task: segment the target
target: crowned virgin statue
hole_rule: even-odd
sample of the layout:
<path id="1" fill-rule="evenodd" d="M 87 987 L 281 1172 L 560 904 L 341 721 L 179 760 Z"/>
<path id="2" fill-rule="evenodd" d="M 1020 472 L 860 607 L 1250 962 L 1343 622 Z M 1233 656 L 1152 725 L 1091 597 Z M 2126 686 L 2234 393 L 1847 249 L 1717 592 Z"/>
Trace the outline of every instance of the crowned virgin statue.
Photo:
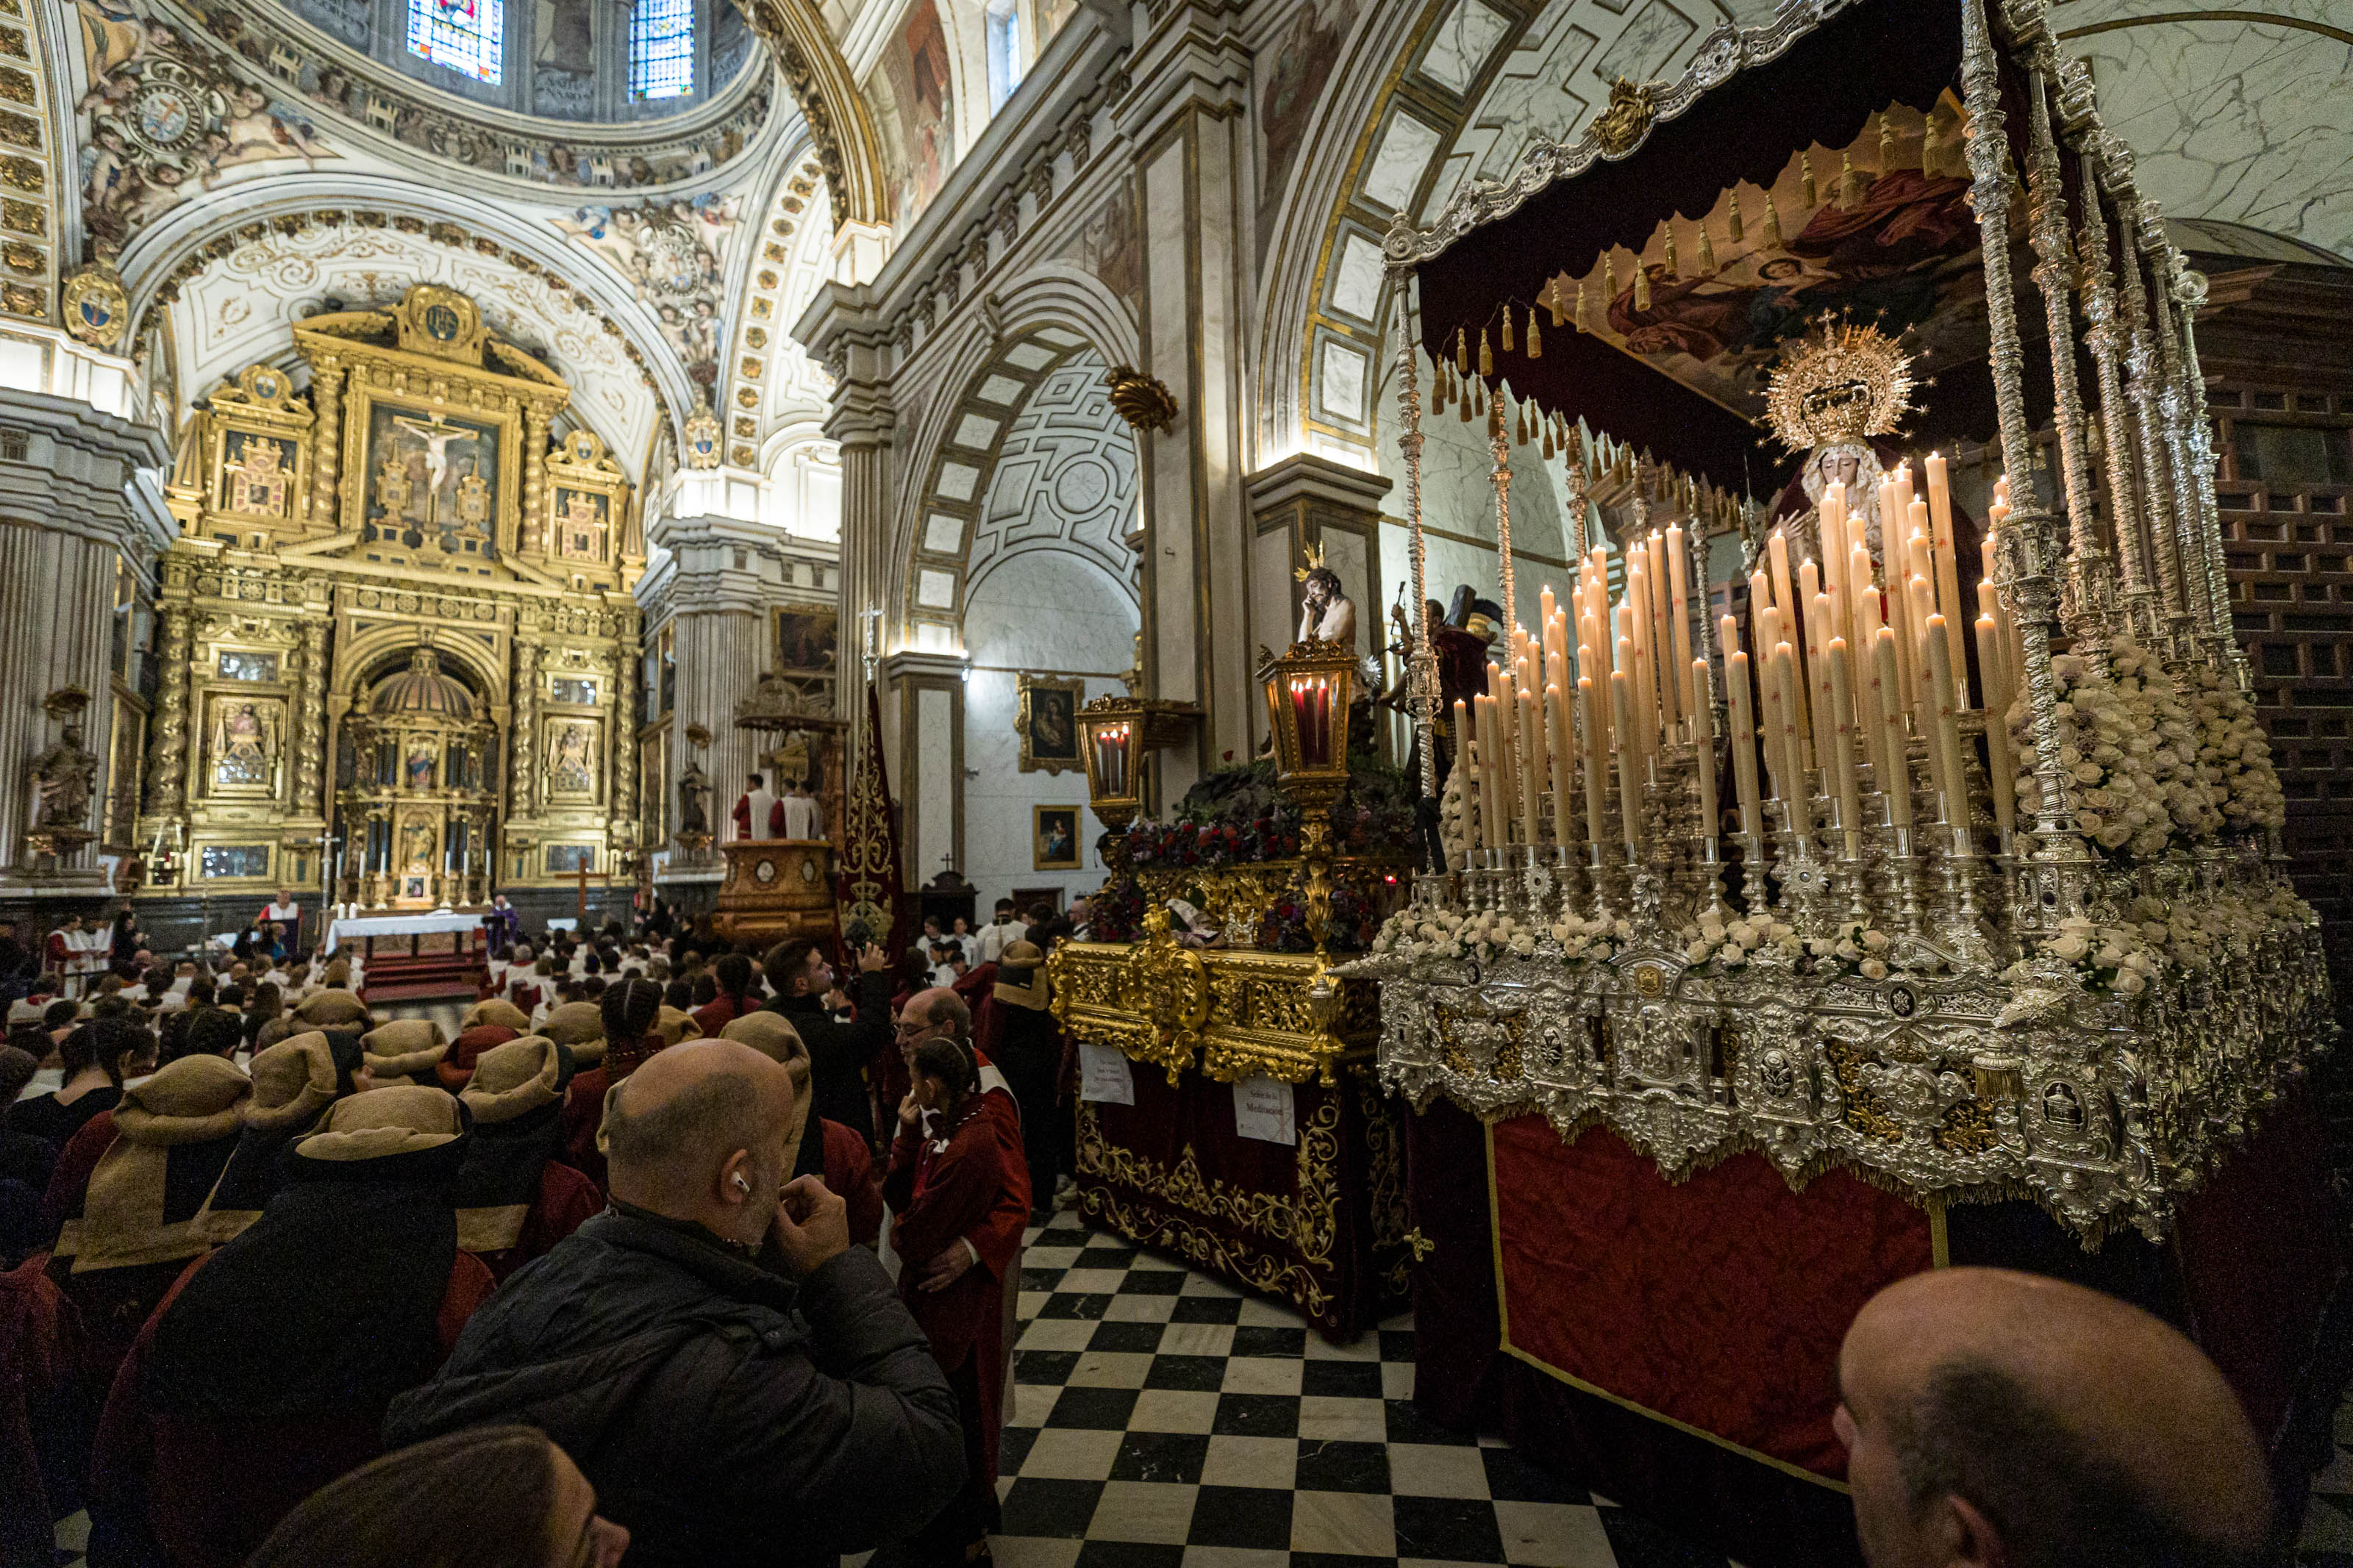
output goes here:
<path id="1" fill-rule="evenodd" d="M 1835 322 L 1826 315 L 1817 324 L 1819 331 L 1789 344 L 1768 381 L 1766 410 L 1776 435 L 1787 447 L 1804 454 L 1798 471 L 1774 504 L 1774 522 L 1789 535 L 1795 557 L 1820 559 L 1819 509 L 1825 489 L 1832 482 L 1843 484 L 1847 517 L 1861 520 L 1874 564 L 1885 563 L 1878 488 L 1894 457 L 1893 447 L 1884 455 L 1870 437 L 1894 435 L 1910 408 L 1910 360 L 1896 342 L 1873 327 Z"/>

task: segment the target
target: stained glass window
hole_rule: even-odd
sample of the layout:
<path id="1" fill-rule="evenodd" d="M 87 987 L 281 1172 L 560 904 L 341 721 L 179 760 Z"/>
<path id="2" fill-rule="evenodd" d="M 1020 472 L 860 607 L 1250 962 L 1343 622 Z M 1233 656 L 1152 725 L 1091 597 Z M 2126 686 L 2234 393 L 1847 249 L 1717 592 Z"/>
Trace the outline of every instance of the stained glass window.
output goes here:
<path id="1" fill-rule="evenodd" d="M 502 79 L 503 0 L 407 0 L 406 42 L 411 53 L 487 83 L 497 84 Z"/>
<path id="2" fill-rule="evenodd" d="M 654 100 L 687 95 L 692 91 L 694 41 L 694 0 L 634 0 L 629 25 L 629 91 L 634 100 Z"/>

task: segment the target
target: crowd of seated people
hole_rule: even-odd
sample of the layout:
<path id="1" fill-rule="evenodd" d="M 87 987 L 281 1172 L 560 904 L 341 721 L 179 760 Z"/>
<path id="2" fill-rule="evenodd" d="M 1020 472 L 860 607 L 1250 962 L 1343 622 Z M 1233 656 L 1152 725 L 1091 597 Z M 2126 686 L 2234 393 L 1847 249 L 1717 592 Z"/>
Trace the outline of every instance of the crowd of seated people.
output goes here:
<path id="1" fill-rule="evenodd" d="M 50 1563 L 53 1522 L 86 1510 L 91 1568 L 825 1563 L 878 1547 L 892 1567 L 985 1563 L 997 1519 L 997 1453 L 1023 1233 L 1071 1180 L 1071 1053 L 1048 1010 L 1047 955 L 1082 927 L 1006 911 L 976 938 L 958 931 L 945 984 L 925 947 L 843 954 L 798 940 L 754 956 L 681 934 L 554 931 L 512 944 L 456 1028 L 369 1005 L 348 962 L 137 963 L 67 999 L 33 985 L 11 1008 L 0 1080 L 0 1568 Z M 1873 1563 L 2252 1563 L 2272 1525 L 2260 1452 L 2231 1391 L 2188 1340 L 2134 1309 L 2043 1279 L 1955 1268 L 1894 1287 L 1858 1318 L 1839 1370 L 1859 1534 Z"/>

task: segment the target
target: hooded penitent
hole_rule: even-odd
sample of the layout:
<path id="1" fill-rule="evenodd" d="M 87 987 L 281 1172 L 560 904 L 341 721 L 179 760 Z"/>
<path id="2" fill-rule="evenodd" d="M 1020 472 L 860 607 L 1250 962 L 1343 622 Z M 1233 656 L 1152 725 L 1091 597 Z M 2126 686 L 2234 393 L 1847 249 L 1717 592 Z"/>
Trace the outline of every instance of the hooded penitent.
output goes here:
<path id="1" fill-rule="evenodd" d="M 461 1030 L 469 1031 L 484 1025 L 504 1027 L 514 1032 L 509 1038 L 522 1037 L 529 1029 L 529 1016 L 504 998 L 494 996 L 480 1002 L 468 1010 L 461 1020 Z"/>
<path id="2" fill-rule="evenodd" d="M 343 987 L 331 987 L 315 993 L 302 1000 L 292 1010 L 302 1021 L 315 1027 L 345 1026 L 356 1023 L 364 1026 L 372 1022 L 367 1007 L 355 993 Z"/>
<path id="3" fill-rule="evenodd" d="M 254 1089 L 247 1075 L 220 1056 L 196 1055 L 175 1060 L 126 1091 L 114 1112 L 117 1138 L 98 1163 L 78 1210 L 67 1219 L 55 1256 L 72 1258 L 74 1274 L 171 1262 L 195 1256 L 212 1245 L 195 1222 L 235 1149 L 243 1123 L 240 1112 Z"/>
<path id="4" fill-rule="evenodd" d="M 363 1064 L 363 1052 L 357 1037 L 344 1030 L 313 1031 L 294 1036 L 258 1053 L 249 1063 L 253 1091 L 241 1109 L 241 1127 L 236 1147 L 196 1221 L 207 1242 L 225 1243 L 258 1219 L 279 1182 L 280 1157 L 292 1139 L 309 1131 L 332 1104 L 353 1091 L 353 1075 Z"/>
<path id="5" fill-rule="evenodd" d="M 285 1163 L 285 1181 L 261 1216 L 195 1271 L 158 1322 L 142 1394 L 149 1414 L 222 1421 L 364 1415 L 428 1376 L 438 1361 L 436 1321 L 458 1247 L 450 1186 L 466 1152 L 464 1110 L 438 1088 L 406 1086 L 357 1094 L 334 1104 L 314 1131 L 297 1140 Z"/>
<path id="6" fill-rule="evenodd" d="M 543 1167 L 563 1149 L 562 1107 L 573 1073 L 568 1050 L 543 1036 L 526 1036 L 487 1050 L 476 1064 L 472 1081 L 460 1096 L 473 1118 L 473 1139 L 454 1190 L 460 1247 L 474 1253 L 500 1253 L 518 1245 L 532 1205 L 540 1194 Z"/>
<path id="7" fill-rule="evenodd" d="M 482 1054 L 519 1037 L 525 1031 L 501 1024 L 480 1023 L 467 1027 L 451 1042 L 447 1055 L 433 1068 L 437 1081 L 454 1094 L 467 1088 Z"/>
<path id="8" fill-rule="evenodd" d="M 566 1003 L 552 1010 L 541 1031 L 547 1037 L 571 1049 L 575 1067 L 584 1070 L 600 1064 L 605 1051 L 603 1016 L 597 1003 L 584 1001 Z"/>
<path id="9" fill-rule="evenodd" d="M 395 1080 L 430 1082 L 429 1073 L 447 1055 L 448 1046 L 438 1024 L 428 1019 L 412 1018 L 385 1023 L 360 1036 L 365 1062 L 378 1087 L 395 1087 Z"/>
<path id="10" fill-rule="evenodd" d="M 665 1005 L 659 1007 L 649 1033 L 663 1047 L 702 1037 L 702 1030 L 691 1015 Z"/>
<path id="11" fill-rule="evenodd" d="M 467 1150 L 464 1108 L 438 1087 L 406 1086 L 359 1093 L 334 1104 L 319 1126 L 287 1152 L 285 1181 L 259 1220 L 185 1275 L 115 1381 L 96 1468 L 143 1490 L 148 1522 L 168 1560 L 195 1568 L 230 1568 L 247 1558 L 273 1524 L 302 1496 L 380 1453 L 381 1418 L 393 1397 L 429 1378 L 443 1354 L 439 1328 L 459 1275 L 479 1280 L 480 1267 L 459 1255 L 449 1187 Z"/>

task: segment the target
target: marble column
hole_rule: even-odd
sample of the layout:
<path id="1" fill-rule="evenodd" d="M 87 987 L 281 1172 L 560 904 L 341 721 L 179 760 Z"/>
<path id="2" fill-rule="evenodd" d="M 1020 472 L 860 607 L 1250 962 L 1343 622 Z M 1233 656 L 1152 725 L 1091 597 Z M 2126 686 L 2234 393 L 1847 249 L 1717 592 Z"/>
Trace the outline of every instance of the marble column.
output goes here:
<path id="1" fill-rule="evenodd" d="M 959 869 L 964 864 L 965 664 L 959 656 L 901 652 L 881 665 L 882 701 L 902 742 L 891 758 L 890 784 L 900 806 L 902 871 L 910 890 L 937 876 L 951 855 Z"/>
<path id="2" fill-rule="evenodd" d="M 1146 658 L 1155 696 L 1197 701 L 1205 713 L 1195 747 L 1160 753 L 1162 799 L 1174 801 L 1221 754 L 1250 755 L 1257 701 L 1251 689 L 1253 525 L 1244 479 L 1243 388 L 1249 380 L 1242 331 L 1253 306 L 1240 238 L 1250 232 L 1251 56 L 1235 30 L 1240 14 L 1212 0 L 1185 0 L 1161 6 L 1130 59 L 1131 89 L 1113 105 L 1117 126 L 1134 151 L 1135 190 L 1144 238 L 1143 371 L 1168 386 L 1179 410 L 1173 427 L 1141 438 L 1139 456 L 1146 517 L 1144 608 Z"/>
<path id="3" fill-rule="evenodd" d="M 34 816 L 30 762 L 61 738 L 63 726 L 42 710 L 45 696 L 75 687 L 90 698 L 79 720 L 82 748 L 102 761 L 81 826 L 96 832 L 109 791 L 103 762 L 111 756 L 110 637 L 119 556 L 110 542 L 41 530 L 0 527 L 0 756 L 10 763 L 0 774 L 0 866 L 21 869 L 27 865 L 26 830 Z M 60 860 L 55 880 L 97 878 L 94 843 Z"/>

